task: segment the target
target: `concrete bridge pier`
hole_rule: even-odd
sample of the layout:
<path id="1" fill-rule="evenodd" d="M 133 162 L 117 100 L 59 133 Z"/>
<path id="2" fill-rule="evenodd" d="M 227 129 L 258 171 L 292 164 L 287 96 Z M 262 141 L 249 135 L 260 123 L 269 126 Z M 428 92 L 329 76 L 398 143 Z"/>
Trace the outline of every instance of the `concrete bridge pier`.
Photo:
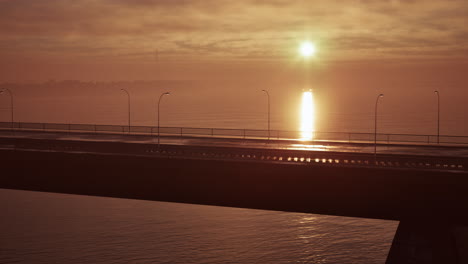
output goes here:
<path id="1" fill-rule="evenodd" d="M 464 226 L 442 221 L 438 221 L 433 219 L 421 219 L 417 220 L 413 219 L 411 220 L 402 220 L 399 225 L 396 233 L 387 259 L 386 264 L 460 264 L 468 263 L 468 226 Z"/>

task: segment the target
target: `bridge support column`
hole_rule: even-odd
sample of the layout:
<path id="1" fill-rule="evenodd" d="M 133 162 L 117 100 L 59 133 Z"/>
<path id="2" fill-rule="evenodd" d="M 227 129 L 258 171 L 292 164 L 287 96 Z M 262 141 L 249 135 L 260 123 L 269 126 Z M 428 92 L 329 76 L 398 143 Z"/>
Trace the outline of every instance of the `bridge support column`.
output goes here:
<path id="1" fill-rule="evenodd" d="M 461 226 L 444 222 L 438 222 L 431 219 L 422 219 L 418 221 L 413 220 L 409 221 L 401 221 L 396 232 L 386 263 L 387 264 L 453 264 L 468 263 L 468 226 Z"/>

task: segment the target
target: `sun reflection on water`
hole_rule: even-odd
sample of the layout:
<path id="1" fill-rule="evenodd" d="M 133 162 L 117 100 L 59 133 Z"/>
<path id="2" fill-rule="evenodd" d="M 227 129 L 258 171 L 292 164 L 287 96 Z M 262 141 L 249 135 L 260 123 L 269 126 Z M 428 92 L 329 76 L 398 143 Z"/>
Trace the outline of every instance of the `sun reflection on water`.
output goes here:
<path id="1" fill-rule="evenodd" d="M 300 130 L 301 132 L 301 140 L 307 141 L 308 140 L 312 140 L 314 135 L 315 127 L 315 109 L 312 91 L 304 91 L 302 97 L 301 112 L 300 110 L 301 118 Z"/>

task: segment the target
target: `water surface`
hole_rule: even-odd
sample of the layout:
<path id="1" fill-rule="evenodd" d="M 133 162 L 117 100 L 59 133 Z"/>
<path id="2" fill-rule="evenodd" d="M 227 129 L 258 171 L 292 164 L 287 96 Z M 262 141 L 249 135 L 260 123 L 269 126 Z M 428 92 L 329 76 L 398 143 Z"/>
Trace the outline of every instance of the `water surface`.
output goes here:
<path id="1" fill-rule="evenodd" d="M 147 201 L 35 192 L 0 189 L 0 235 L 0 263 L 181 263 L 375 263 L 384 263 L 390 247 L 398 222 L 368 219 L 246 209 Z"/>

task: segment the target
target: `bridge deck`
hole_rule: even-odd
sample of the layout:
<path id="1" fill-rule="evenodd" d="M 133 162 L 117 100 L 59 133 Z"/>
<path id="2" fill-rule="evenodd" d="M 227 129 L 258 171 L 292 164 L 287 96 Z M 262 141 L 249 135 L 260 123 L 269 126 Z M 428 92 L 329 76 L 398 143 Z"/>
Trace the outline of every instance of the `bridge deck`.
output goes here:
<path id="1" fill-rule="evenodd" d="M 0 178 L 0 187 L 154 200 L 207 204 L 239 207 L 328 214 L 399 220 L 421 217 L 439 217 L 468 224 L 468 157 L 381 153 L 375 157 L 373 153 L 328 151 L 301 148 L 275 147 L 265 143 L 234 141 L 228 146 L 204 144 L 159 144 L 143 142 L 150 139 L 129 137 L 103 141 L 94 135 L 85 140 L 73 140 L 46 134 L 33 138 L 23 134 L 12 137 L 0 137 L 0 158 L 4 172 Z"/>
<path id="2" fill-rule="evenodd" d="M 57 151 L 142 155 L 157 157 L 179 157 L 197 159 L 240 160 L 256 162 L 279 163 L 291 163 L 308 165 L 384 167 L 402 169 L 468 171 L 468 148 L 448 146 L 421 146 L 396 144 L 388 145 L 379 145 L 378 154 L 374 155 L 374 145 L 365 143 L 315 142 L 281 141 L 273 141 L 249 139 L 241 139 L 183 138 L 165 137 L 161 138 L 161 146 L 154 137 L 129 135 L 81 134 L 54 133 L 50 132 L 24 132 L 7 133 L 0 133 L 0 145 L 4 148 L 15 148 Z"/>

